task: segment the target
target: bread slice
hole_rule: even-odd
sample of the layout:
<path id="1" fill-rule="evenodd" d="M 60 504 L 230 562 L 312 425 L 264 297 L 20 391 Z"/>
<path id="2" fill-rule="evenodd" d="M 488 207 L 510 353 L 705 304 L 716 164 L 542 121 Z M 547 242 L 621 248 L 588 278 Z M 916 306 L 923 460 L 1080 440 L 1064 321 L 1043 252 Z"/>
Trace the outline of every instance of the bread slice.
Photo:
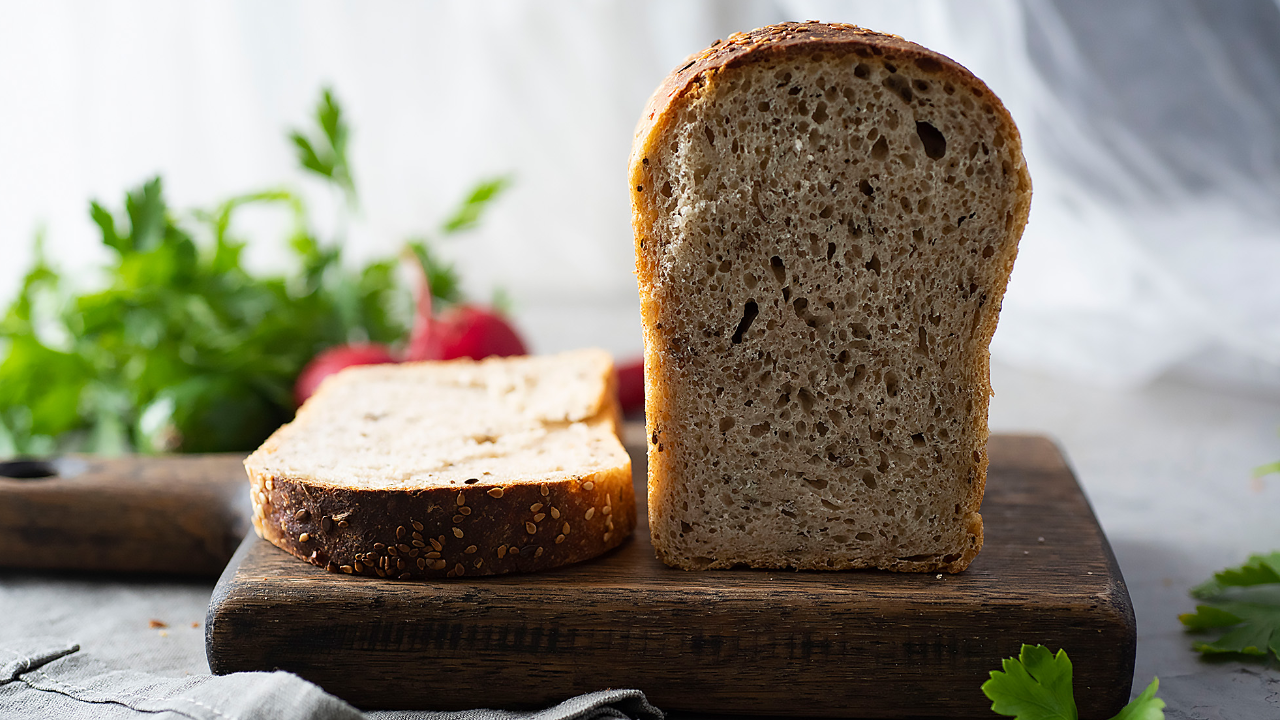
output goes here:
<path id="1" fill-rule="evenodd" d="M 1029 209 L 1031 186 L 1013 119 L 987 87 L 956 62 L 912 43 L 852 26 L 805 23 L 767 27 L 718 42 L 671 74 L 653 96 L 637 129 L 630 164 L 637 269 L 645 334 L 650 516 L 653 545 L 663 562 L 686 569 L 736 567 L 819 569 L 879 568 L 902 571 L 963 571 L 982 546 L 981 500 L 985 483 L 990 340 Z"/>
<path id="2" fill-rule="evenodd" d="M 547 356 L 351 367 L 327 379 L 290 424 L 283 426 L 244 462 L 251 480 L 254 527 L 259 536 L 297 556 L 332 571 L 408 580 L 542 570 L 591 558 L 621 544 L 635 528 L 635 505 L 629 458 L 617 437 L 619 419 L 612 360 L 603 350 L 583 350 Z"/>

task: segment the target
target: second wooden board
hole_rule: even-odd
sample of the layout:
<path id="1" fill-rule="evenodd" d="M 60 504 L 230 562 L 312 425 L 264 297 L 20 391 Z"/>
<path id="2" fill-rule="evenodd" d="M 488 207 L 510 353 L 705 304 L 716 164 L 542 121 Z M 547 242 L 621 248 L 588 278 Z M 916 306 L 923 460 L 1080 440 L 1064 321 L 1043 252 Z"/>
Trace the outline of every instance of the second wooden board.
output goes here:
<path id="1" fill-rule="evenodd" d="M 1108 544 L 1064 459 L 1052 443 L 1040 437 L 995 436 L 988 445 L 991 462 L 984 506 L 986 546 L 968 570 L 958 575 L 870 572 L 680 571 L 656 561 L 644 521 L 632 541 L 599 559 L 545 573 L 430 582 L 398 582 L 326 573 L 250 535 L 234 557 L 215 590 L 206 625 L 208 661 L 213 672 L 289 669 L 360 707 L 430 709 L 541 707 L 584 692 L 611 687 L 638 687 L 661 709 L 693 712 L 789 716 L 989 718 L 990 704 L 978 686 L 1024 643 L 1067 649 L 1072 659 L 1082 717 L 1109 717 L 1128 701 L 1137 628 L 1127 592 Z M 643 498 L 643 456 L 637 456 L 637 496 Z"/>

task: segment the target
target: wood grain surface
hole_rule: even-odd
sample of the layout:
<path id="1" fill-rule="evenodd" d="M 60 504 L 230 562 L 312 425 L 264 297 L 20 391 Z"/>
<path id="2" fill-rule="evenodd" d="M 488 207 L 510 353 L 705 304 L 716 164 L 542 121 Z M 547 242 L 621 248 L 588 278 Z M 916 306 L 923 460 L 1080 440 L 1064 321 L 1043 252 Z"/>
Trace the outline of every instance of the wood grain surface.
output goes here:
<path id="1" fill-rule="evenodd" d="M 1067 649 L 1073 661 L 1081 717 L 1110 717 L 1128 700 L 1137 632 L 1130 601 L 1109 546 L 1063 457 L 1051 442 L 1039 437 L 995 436 L 989 444 L 991 464 L 985 502 L 986 546 L 970 568 L 959 576 L 878 572 L 680 571 L 656 561 L 643 522 L 632 541 L 601 558 L 550 572 L 434 582 L 395 582 L 327 573 L 250 536 L 240 548 L 216 587 L 206 622 L 206 650 L 212 672 L 282 669 L 292 671 L 359 706 L 367 708 L 459 709 L 475 707 L 529 708 L 547 705 L 577 694 L 609 687 L 640 687 L 654 704 L 667 711 L 768 716 L 991 718 L 990 704 L 978 686 L 1025 642 Z M 636 457 L 637 496 L 643 498 L 644 457 Z"/>
<path id="2" fill-rule="evenodd" d="M 132 456 L 117 458 L 69 457 L 48 463 L 0 463 L 0 566 L 27 568 L 169 573 L 215 576 L 221 572 L 250 527 L 248 485 L 241 454 L 154 457 Z"/>

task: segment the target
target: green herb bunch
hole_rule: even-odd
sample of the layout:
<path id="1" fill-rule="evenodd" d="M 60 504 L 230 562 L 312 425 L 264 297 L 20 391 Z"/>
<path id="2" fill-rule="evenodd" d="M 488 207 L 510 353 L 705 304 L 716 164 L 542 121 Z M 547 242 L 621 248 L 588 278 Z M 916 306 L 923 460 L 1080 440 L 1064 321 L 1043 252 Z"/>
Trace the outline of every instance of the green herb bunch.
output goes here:
<path id="1" fill-rule="evenodd" d="M 211 209 L 176 214 L 166 203 L 160 177 L 127 193 L 122 212 L 91 203 L 91 215 L 112 255 L 102 289 L 77 295 L 46 257 L 41 236 L 36 238 L 36 261 L 8 310 L 0 318 L 0 457 L 74 451 L 101 453 L 250 451 L 293 414 L 292 386 L 302 367 L 323 348 L 347 342 L 398 343 L 405 338 L 412 315 L 411 292 L 398 281 L 397 258 L 382 259 L 354 269 L 343 264 L 340 241 L 322 242 L 312 229 L 307 206 L 295 191 L 277 189 L 234 197 Z M 316 110 L 312 133 L 291 132 L 300 165 L 343 196 L 350 211 L 356 207 L 356 187 L 347 156 L 349 131 L 332 91 L 325 90 Z M 256 277 L 241 264 L 245 242 L 232 231 L 237 213 L 248 206 L 272 206 L 288 214 L 292 223 L 287 241 L 297 268 L 288 276 Z M 461 301 L 457 270 L 440 260 L 427 237 L 406 242 L 426 268 L 438 303 Z M 506 187 L 505 178 L 481 182 L 441 226 L 442 235 L 475 227 L 487 205 Z"/>

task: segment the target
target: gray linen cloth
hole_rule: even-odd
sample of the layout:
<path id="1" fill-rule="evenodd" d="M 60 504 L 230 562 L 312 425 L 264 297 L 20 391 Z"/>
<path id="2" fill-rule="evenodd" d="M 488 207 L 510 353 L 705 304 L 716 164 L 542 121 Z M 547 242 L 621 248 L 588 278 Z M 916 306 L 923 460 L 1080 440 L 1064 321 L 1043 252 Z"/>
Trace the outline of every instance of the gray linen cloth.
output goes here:
<path id="1" fill-rule="evenodd" d="M 527 713 L 484 709 L 461 712 L 382 711 L 364 713 L 293 674 L 281 671 L 236 673 L 222 676 L 163 677 L 140 672 L 114 669 L 80 651 L 79 645 L 51 638 L 30 638 L 0 643 L 0 719 L 35 718 L 97 719 L 156 718 L 167 720 L 518 720 L 660 720 L 664 717 L 638 690 L 606 690 L 572 698 L 551 708 Z"/>

